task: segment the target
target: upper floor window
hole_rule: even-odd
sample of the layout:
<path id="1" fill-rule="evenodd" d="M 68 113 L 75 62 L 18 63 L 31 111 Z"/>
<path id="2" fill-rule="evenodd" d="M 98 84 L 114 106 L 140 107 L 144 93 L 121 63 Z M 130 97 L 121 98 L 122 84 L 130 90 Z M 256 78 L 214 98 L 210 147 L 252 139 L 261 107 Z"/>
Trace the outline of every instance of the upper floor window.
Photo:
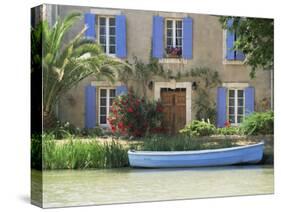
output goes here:
<path id="1" fill-rule="evenodd" d="M 99 17 L 99 22 L 98 27 L 99 25 L 99 43 L 102 47 L 105 53 L 109 55 L 115 55 L 116 53 L 116 24 L 115 17 L 105 17 L 101 16 L 103 17 Z"/>
<path id="2" fill-rule="evenodd" d="M 228 61 L 243 61 L 245 60 L 245 56 L 243 52 L 240 51 L 235 49 L 235 43 L 237 42 L 238 38 L 237 32 L 236 32 L 231 29 L 233 24 L 233 19 L 229 19 L 227 22 L 227 28 L 224 33 L 226 37 L 225 40 L 226 41 L 225 58 Z"/>
<path id="3" fill-rule="evenodd" d="M 244 89 L 229 89 L 228 92 L 228 119 L 230 123 L 230 124 L 235 125 L 242 123 L 244 118 Z"/>
<path id="4" fill-rule="evenodd" d="M 183 31 L 183 25 L 182 20 L 176 19 L 169 19 L 167 20 L 166 21 L 166 56 L 169 57 L 181 57 L 182 55 L 182 49 Z"/>

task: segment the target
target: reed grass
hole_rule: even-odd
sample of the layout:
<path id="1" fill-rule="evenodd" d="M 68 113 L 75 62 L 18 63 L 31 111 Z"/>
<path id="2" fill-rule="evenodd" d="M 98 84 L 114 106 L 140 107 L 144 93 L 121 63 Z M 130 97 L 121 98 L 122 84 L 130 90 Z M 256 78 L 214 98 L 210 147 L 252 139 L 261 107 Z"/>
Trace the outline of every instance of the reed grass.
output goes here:
<path id="1" fill-rule="evenodd" d="M 57 142 L 52 135 L 43 136 L 43 169 L 75 169 L 98 168 L 115 168 L 128 166 L 128 162 L 127 149 L 117 142 L 113 140 L 111 142 L 101 143 L 94 139 L 87 142 L 84 142 L 78 138 L 68 137 L 67 142 L 61 143 L 57 143 Z"/>
<path id="2" fill-rule="evenodd" d="M 231 140 L 208 141 L 200 139 L 192 138 L 182 135 L 173 136 L 161 135 L 156 135 L 142 138 L 135 142 L 131 142 L 130 145 L 114 140 L 103 142 L 99 141 L 95 138 L 86 139 L 82 140 L 82 138 L 70 136 L 63 141 L 56 140 L 54 134 L 43 134 L 42 137 L 33 137 L 31 146 L 32 160 L 32 168 L 48 170 L 49 169 L 77 169 L 100 168 L 117 168 L 129 166 L 127 151 L 131 149 L 147 151 L 186 151 L 193 150 L 214 149 L 230 147 L 237 145 Z"/>

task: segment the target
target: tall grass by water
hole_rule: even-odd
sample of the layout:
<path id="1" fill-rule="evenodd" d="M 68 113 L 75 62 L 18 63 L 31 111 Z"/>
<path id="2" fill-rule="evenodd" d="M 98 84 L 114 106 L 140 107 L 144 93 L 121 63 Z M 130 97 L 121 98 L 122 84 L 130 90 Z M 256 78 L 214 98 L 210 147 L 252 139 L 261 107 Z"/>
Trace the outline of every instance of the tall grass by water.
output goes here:
<path id="1" fill-rule="evenodd" d="M 173 136 L 163 135 L 153 135 L 136 140 L 127 142 L 120 142 L 120 140 L 102 141 L 95 138 L 86 139 L 70 136 L 64 140 L 56 140 L 54 134 L 43 134 L 43 136 L 33 137 L 31 146 L 32 168 L 48 170 L 49 169 L 78 169 L 101 168 L 117 168 L 129 166 L 127 151 L 131 149 L 149 151 L 184 151 L 193 150 L 214 149 L 231 147 L 237 145 L 231 140 L 218 140 L 206 141 L 206 139 L 197 139 L 182 135 Z"/>
<path id="2" fill-rule="evenodd" d="M 123 167 L 128 166 L 128 161 L 127 150 L 129 149 L 124 148 L 121 144 L 115 141 L 101 143 L 94 139 L 86 142 L 81 140 L 78 138 L 69 137 L 66 142 L 58 143 L 52 135 L 43 135 L 43 169 L 75 169 L 98 168 L 112 168 Z"/>

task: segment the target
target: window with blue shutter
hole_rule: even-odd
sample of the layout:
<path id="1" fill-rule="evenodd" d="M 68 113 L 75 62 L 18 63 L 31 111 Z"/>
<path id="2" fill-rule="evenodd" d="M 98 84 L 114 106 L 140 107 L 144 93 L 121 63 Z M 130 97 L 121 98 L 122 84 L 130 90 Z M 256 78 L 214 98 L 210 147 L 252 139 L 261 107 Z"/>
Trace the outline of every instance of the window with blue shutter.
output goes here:
<path id="1" fill-rule="evenodd" d="M 246 116 L 252 113 L 253 111 L 254 113 L 255 97 L 255 91 L 253 87 L 249 87 L 245 88 L 245 114 Z"/>
<path id="2" fill-rule="evenodd" d="M 234 52 L 233 48 L 234 48 L 235 37 L 234 32 L 233 32 L 228 29 L 227 29 L 226 46 L 227 50 L 226 48 L 226 59 L 229 60 L 233 60 L 235 59 Z M 233 19 L 229 19 L 227 22 L 227 28 L 231 28 L 233 24 Z"/>
<path id="3" fill-rule="evenodd" d="M 216 103 L 217 117 L 216 116 L 217 127 L 221 127 L 220 128 L 224 127 L 227 120 L 226 101 L 227 103 L 227 88 L 223 87 L 219 87 L 218 89 L 217 87 L 217 101 Z"/>
<path id="4" fill-rule="evenodd" d="M 183 21 L 178 19 L 166 19 L 165 24 L 166 22 L 166 35 L 165 33 L 166 39 L 166 44 L 165 49 L 166 57 L 178 58 L 182 57 L 183 29 Z"/>
<path id="5" fill-rule="evenodd" d="M 87 28 L 85 32 L 85 36 L 88 40 L 89 39 L 95 40 L 96 39 L 95 22 L 95 16 L 96 18 L 95 14 L 91 13 L 85 13 L 84 16 L 84 20 L 85 24 L 87 27 Z"/>
<path id="6" fill-rule="evenodd" d="M 100 16 L 98 19 L 98 24 L 99 36 L 98 41 L 104 52 L 105 53 L 109 55 L 115 55 L 116 53 L 116 39 L 117 41 L 116 34 L 116 19 L 115 17 L 107 16 L 109 17 L 104 16 Z"/>
<path id="7" fill-rule="evenodd" d="M 164 21 L 163 17 L 159 16 L 153 16 L 153 22 L 152 39 L 152 56 L 159 59 L 163 58 L 164 50 L 164 40 L 163 42 L 164 34 Z"/>
<path id="8" fill-rule="evenodd" d="M 89 85 L 85 87 L 85 98 L 85 128 L 87 129 L 94 128 L 96 125 L 96 87 L 94 86 Z"/>
<path id="9" fill-rule="evenodd" d="M 124 15 L 117 15 L 116 18 L 116 55 L 121 58 L 125 58 L 127 56 L 126 41 L 126 16 Z"/>
<path id="10" fill-rule="evenodd" d="M 183 58 L 188 59 L 192 59 L 193 53 L 193 22 L 191 18 L 189 17 L 187 17 L 183 19 L 183 47 L 182 54 Z"/>
<path id="11" fill-rule="evenodd" d="M 234 45 L 237 39 L 237 37 L 236 33 L 230 30 L 228 30 L 232 27 L 233 23 L 233 19 L 229 19 L 228 21 L 227 19 L 227 26 L 226 43 L 226 59 L 229 60 L 238 60 L 243 61 L 245 58 L 245 54 L 242 52 L 238 50 L 234 50 Z"/>
<path id="12" fill-rule="evenodd" d="M 128 90 L 126 86 L 124 85 L 120 85 L 122 86 L 117 86 L 116 89 L 116 95 L 118 96 L 123 95 L 128 93 Z"/>

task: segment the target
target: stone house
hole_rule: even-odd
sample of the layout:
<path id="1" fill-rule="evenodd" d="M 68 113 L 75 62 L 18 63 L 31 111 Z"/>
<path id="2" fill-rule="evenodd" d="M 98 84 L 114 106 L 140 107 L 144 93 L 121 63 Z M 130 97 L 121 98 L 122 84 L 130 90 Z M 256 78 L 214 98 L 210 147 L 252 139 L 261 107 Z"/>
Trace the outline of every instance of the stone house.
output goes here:
<path id="1" fill-rule="evenodd" d="M 135 56 L 144 63 L 148 63 L 151 57 L 156 59 L 167 70 L 171 70 L 173 77 L 167 79 L 157 76 L 151 78 L 151 87 L 146 89 L 149 99 L 160 99 L 163 103 L 165 110 L 165 117 L 170 128 L 176 130 L 180 129 L 187 123 L 196 118 L 196 106 L 194 102 L 198 94 L 196 87 L 205 86 L 193 77 L 184 75 L 184 71 L 200 67 L 207 67 L 218 72 L 220 80 L 219 84 L 208 91 L 209 98 L 215 103 L 216 113 L 216 125 L 223 128 L 227 120 L 233 125 L 239 125 L 245 116 L 254 111 L 263 111 L 269 109 L 272 95 L 272 76 L 270 71 L 258 70 L 256 78 L 250 79 L 249 74 L 251 68 L 244 64 L 245 57 L 243 53 L 232 50 L 236 37 L 234 33 L 222 29 L 218 16 L 201 14 L 135 10 L 53 5 L 43 5 L 43 15 L 50 23 L 54 23 L 58 17 L 63 17 L 74 11 L 84 13 L 84 18 L 76 24 L 68 35 L 69 39 L 79 32 L 86 24 L 88 28 L 84 36 L 99 43 L 107 55 L 132 62 Z M 92 77 L 88 77 L 73 88 L 61 99 L 57 108 L 57 115 L 61 121 L 67 121 L 80 128 L 92 128 L 96 126 L 107 127 L 107 118 L 112 100 L 115 96 L 126 93 L 128 86 L 137 89 L 142 89 L 133 81 L 126 84 L 119 82 L 112 84 L 106 81 L 99 81 Z M 175 77 L 180 73 L 180 78 Z"/>

